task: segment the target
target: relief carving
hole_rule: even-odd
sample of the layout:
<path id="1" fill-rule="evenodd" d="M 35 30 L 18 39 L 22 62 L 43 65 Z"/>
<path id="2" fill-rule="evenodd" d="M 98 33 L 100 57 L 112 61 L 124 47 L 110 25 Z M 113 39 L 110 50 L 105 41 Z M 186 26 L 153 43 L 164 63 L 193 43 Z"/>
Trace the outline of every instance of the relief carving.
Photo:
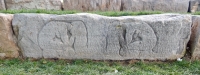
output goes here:
<path id="1" fill-rule="evenodd" d="M 87 30 L 84 23 L 81 21 L 65 21 L 60 20 L 56 21 L 51 21 L 46 24 L 42 29 L 38 36 L 39 36 L 39 46 L 41 47 L 43 51 L 66 51 L 70 53 L 68 54 L 73 54 L 78 51 L 75 50 L 81 51 L 80 50 L 82 49 L 79 47 L 87 47 Z M 82 42 L 80 45 L 80 41 Z"/>

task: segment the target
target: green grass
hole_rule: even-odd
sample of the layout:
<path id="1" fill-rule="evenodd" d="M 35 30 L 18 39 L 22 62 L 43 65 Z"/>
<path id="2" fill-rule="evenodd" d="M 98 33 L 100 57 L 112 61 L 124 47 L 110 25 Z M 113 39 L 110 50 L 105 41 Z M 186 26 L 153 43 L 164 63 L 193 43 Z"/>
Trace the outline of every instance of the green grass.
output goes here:
<path id="1" fill-rule="evenodd" d="M 32 61 L 34 60 L 25 59 L 27 60 L 12 59 L 6 60 L 0 60 L 0 75 L 193 75 L 197 74 L 196 75 L 200 74 L 200 61 L 195 61 L 191 62 L 187 61 L 177 62 L 179 61 L 167 62 L 144 62 L 138 61 L 133 63 L 118 61 L 111 62 L 105 61 L 101 61 L 81 60 L 74 60 L 70 61 L 64 60 L 43 60 L 45 59 L 37 60 Z M 119 72 L 115 73 L 116 69 Z"/>
<path id="2" fill-rule="evenodd" d="M 198 11 L 194 13 L 190 13 L 193 15 L 200 15 L 200 11 Z"/>
<path id="3" fill-rule="evenodd" d="M 191 14 L 196 15 L 200 15 L 200 12 L 198 11 L 194 13 Z"/>
<path id="4" fill-rule="evenodd" d="M 106 11 L 108 12 L 90 12 L 92 13 L 106 16 L 130 16 L 143 15 L 157 14 L 161 14 L 163 12 L 157 11 L 146 11 L 136 12 L 124 11 L 116 12 L 110 11 Z"/>
<path id="5" fill-rule="evenodd" d="M 107 16 L 128 16 L 143 15 L 156 14 L 160 14 L 163 12 L 157 11 L 145 11 L 137 12 L 123 11 L 118 12 L 112 11 L 107 11 L 103 12 L 101 11 L 97 11 L 91 12 L 93 11 L 89 11 L 86 13 L 91 13 Z M 60 15 L 65 14 L 69 14 L 82 13 L 79 11 L 70 11 L 72 10 L 68 11 L 58 11 L 44 10 L 0 10 L 0 13 L 8 13 L 12 14 L 21 13 L 39 13 L 52 14 L 56 14 Z"/>

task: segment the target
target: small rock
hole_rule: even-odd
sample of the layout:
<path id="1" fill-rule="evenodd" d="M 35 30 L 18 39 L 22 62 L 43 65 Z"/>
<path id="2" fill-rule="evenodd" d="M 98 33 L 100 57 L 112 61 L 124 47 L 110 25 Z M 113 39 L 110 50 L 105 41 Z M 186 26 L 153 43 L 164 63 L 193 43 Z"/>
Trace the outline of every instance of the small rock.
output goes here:
<path id="1" fill-rule="evenodd" d="M 118 71 L 119 70 L 115 69 L 115 73 L 118 73 Z"/>
<path id="2" fill-rule="evenodd" d="M 4 53 L 0 53 L 0 58 L 5 58 L 6 54 Z"/>
<path id="3" fill-rule="evenodd" d="M 178 58 L 177 61 L 182 61 L 182 59 L 180 58 Z"/>

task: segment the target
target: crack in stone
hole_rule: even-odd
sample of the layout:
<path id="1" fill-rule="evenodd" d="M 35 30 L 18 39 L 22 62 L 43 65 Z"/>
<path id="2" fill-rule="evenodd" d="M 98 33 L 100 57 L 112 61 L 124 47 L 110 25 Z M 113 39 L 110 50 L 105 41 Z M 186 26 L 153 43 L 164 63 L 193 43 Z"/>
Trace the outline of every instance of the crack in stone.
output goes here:
<path id="1" fill-rule="evenodd" d="M 105 51 L 106 51 L 107 51 L 108 47 L 108 35 L 106 35 L 106 44 Z M 104 52 L 106 53 L 107 53 L 107 52 Z"/>
<path id="2" fill-rule="evenodd" d="M 122 0 L 121 1 L 121 5 L 120 3 L 121 7 L 120 5 L 120 11 L 123 11 L 124 9 L 124 4 Z"/>
<path id="3" fill-rule="evenodd" d="M 76 51 L 75 48 L 76 37 L 74 37 L 74 41 L 72 45 L 73 50 Z"/>
<path id="4" fill-rule="evenodd" d="M 67 31 L 68 39 L 71 39 L 72 35 L 71 30 L 69 30 Z"/>

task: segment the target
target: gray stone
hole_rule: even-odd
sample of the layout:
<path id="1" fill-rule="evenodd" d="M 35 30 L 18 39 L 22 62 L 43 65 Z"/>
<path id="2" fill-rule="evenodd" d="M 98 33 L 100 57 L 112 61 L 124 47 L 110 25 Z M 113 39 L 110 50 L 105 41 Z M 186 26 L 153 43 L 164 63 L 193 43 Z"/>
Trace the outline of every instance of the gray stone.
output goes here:
<path id="1" fill-rule="evenodd" d="M 137 16 L 115 17 L 109 17 L 92 14 L 82 13 L 81 14 L 61 15 L 34 14 L 15 14 L 12 22 L 14 31 L 17 37 L 19 46 L 22 50 L 23 56 L 27 57 L 40 58 L 49 58 L 72 59 L 84 59 L 107 60 L 115 60 L 138 59 L 159 60 L 172 59 L 170 60 L 181 58 L 184 54 L 186 50 L 186 45 L 189 40 L 191 31 L 191 15 L 167 14 L 159 15 Z"/>
<path id="2" fill-rule="evenodd" d="M 12 10 L 27 9 L 39 9 L 54 10 L 61 10 L 62 6 L 62 4 L 60 0 L 5 0 L 6 5 L 7 9 Z"/>
<path id="3" fill-rule="evenodd" d="M 0 0 L 0 10 L 6 10 L 4 0 Z"/>
<path id="4" fill-rule="evenodd" d="M 151 3 L 155 0 L 122 0 L 122 10 L 125 11 L 151 11 L 155 8 L 153 8 L 153 3 Z"/>
<path id="5" fill-rule="evenodd" d="M 171 12 L 182 12 L 186 13 L 188 10 L 189 4 L 189 0 L 158 0 L 160 1 L 156 0 L 122 0 L 122 5 L 123 3 L 122 7 L 123 9 L 121 10 L 128 11 L 156 11 Z"/>
<path id="6" fill-rule="evenodd" d="M 120 11 L 121 4 L 121 0 L 64 0 L 63 2 L 63 6 L 64 10 L 71 10 L 86 11 Z"/>

